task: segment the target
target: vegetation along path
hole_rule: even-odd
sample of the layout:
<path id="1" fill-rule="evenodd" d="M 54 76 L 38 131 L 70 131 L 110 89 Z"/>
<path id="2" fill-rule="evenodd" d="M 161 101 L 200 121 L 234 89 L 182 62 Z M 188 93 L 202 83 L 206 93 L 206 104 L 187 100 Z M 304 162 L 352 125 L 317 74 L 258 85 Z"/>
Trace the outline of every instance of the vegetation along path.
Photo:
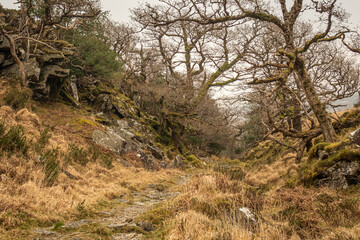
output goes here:
<path id="1" fill-rule="evenodd" d="M 151 211 L 154 207 L 165 203 L 166 201 L 175 197 L 180 193 L 176 189 L 172 187 L 164 189 L 163 185 L 150 184 L 146 188 L 139 192 L 134 189 L 130 194 L 120 196 L 105 206 L 92 217 L 85 216 L 77 221 L 65 223 L 58 223 L 51 227 L 47 228 L 41 228 L 34 230 L 30 239 L 43 240 L 55 240 L 59 239 L 74 240 L 97 239 L 132 240 L 143 239 L 145 234 L 156 229 L 150 222 L 145 221 L 141 221 L 142 217 L 146 212 Z M 172 182 L 173 186 L 178 187 L 186 183 L 189 179 L 189 175 L 184 175 L 179 177 Z M 81 205 L 78 207 L 81 212 Z"/>

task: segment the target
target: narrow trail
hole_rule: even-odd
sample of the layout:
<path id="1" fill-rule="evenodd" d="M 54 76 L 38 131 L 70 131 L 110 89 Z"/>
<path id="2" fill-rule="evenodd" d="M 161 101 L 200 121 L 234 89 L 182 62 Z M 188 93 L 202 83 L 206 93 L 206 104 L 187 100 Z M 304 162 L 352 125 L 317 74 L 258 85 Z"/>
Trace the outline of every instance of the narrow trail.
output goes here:
<path id="1" fill-rule="evenodd" d="M 92 218 L 85 218 L 77 221 L 65 223 L 65 224 L 56 230 L 54 230 L 54 226 L 46 228 L 41 228 L 33 230 L 32 235 L 30 239 L 35 240 L 77 240 L 100 239 L 127 240 L 138 240 L 143 239 L 145 233 L 156 229 L 148 222 L 136 222 L 136 219 L 146 212 L 151 210 L 160 203 L 164 203 L 180 194 L 180 192 L 171 191 L 171 189 L 160 191 L 156 189 L 156 185 L 148 185 L 142 192 L 132 191 L 129 195 L 132 197 L 124 196 L 112 200 L 113 207 L 107 211 L 98 211 L 96 217 Z M 184 175 L 175 180 L 174 186 L 180 186 L 185 184 L 190 179 L 190 175 Z"/>

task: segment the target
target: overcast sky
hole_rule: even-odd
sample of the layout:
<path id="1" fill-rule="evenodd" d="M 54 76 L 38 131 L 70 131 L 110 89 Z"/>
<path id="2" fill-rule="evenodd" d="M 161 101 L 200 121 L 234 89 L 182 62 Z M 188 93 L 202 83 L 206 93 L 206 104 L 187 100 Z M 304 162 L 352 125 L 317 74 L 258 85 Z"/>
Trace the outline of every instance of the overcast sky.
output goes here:
<path id="1" fill-rule="evenodd" d="M 126 22 L 130 20 L 130 13 L 129 9 L 140 5 L 145 2 L 154 3 L 158 2 L 158 0 L 138 0 L 140 1 L 132 0 L 101 0 L 104 10 L 110 11 L 113 20 L 121 22 Z M 345 8 L 351 15 L 350 21 L 356 25 L 360 25 L 360 16 L 359 12 L 360 8 L 360 0 L 338 0 L 338 2 L 342 4 L 343 8 Z M 17 0 L 0 0 L 0 2 L 4 7 L 9 8 L 14 8 L 14 2 Z"/>

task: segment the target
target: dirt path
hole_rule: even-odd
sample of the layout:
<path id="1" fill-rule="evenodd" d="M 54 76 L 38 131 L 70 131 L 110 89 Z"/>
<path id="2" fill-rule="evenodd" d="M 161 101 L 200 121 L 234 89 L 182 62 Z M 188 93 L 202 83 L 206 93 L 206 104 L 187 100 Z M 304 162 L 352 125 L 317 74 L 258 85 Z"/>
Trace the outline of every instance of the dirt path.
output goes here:
<path id="1" fill-rule="evenodd" d="M 100 239 L 127 240 L 139 240 L 143 238 L 145 233 L 155 230 L 154 226 L 148 222 L 138 222 L 136 219 L 146 212 L 152 209 L 159 204 L 164 202 L 177 196 L 181 192 L 176 192 L 171 190 L 159 191 L 156 185 L 150 185 L 141 192 L 133 191 L 131 192 L 130 196 L 124 196 L 120 198 L 112 200 L 111 206 L 113 206 L 110 210 L 97 212 L 97 217 L 91 218 L 85 218 L 78 221 L 66 223 L 62 226 L 37 229 L 33 231 L 33 234 L 30 239 L 37 240 L 77 240 Z M 175 185 L 177 186 L 185 184 L 189 180 L 189 175 L 185 175 L 175 180 Z"/>

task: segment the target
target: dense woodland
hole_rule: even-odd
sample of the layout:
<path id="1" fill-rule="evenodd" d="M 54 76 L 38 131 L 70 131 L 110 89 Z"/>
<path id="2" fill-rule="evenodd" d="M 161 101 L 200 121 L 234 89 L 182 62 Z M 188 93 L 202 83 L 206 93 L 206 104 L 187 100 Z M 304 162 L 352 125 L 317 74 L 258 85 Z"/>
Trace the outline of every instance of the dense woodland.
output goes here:
<path id="1" fill-rule="evenodd" d="M 359 195 L 355 191 L 343 192 L 335 190 L 359 185 L 360 167 L 359 136 L 348 140 L 349 133 L 357 129 L 360 123 L 359 109 L 343 113 L 338 111 L 340 100 L 358 95 L 360 91 L 360 34 L 338 0 L 271 0 L 223 0 L 219 1 L 197 0 L 159 0 L 158 4 L 148 4 L 132 9 L 131 23 L 114 22 L 106 11 L 101 10 L 101 0 L 18 0 L 18 10 L 0 8 L 0 171 L 1 181 L 14 181 L 13 189 L 0 190 L 0 196 L 13 196 L 21 198 L 21 185 L 37 179 L 34 175 L 40 165 L 44 175 L 41 184 L 35 185 L 39 195 L 47 195 L 51 188 L 61 187 L 67 194 L 64 201 L 72 207 L 62 210 L 70 212 L 75 201 L 78 220 L 94 216 L 85 212 L 84 204 L 76 194 L 66 192 L 71 188 L 67 181 L 78 181 L 86 171 L 81 168 L 99 160 L 103 168 L 89 167 L 89 179 L 98 179 L 102 191 L 114 191 L 101 193 L 114 200 L 116 180 L 125 175 L 113 164 L 121 158 L 134 167 L 141 161 L 146 170 L 152 171 L 175 166 L 185 170 L 182 161 L 194 177 L 180 195 L 165 209 L 160 207 L 144 217 L 158 228 L 148 239 L 348 239 L 360 233 Z M 93 134 L 96 130 L 109 131 L 115 121 L 123 134 L 128 136 L 126 151 L 99 148 Z M 31 215 L 25 210 L 19 210 L 23 199 L 15 201 L 10 197 L 0 207 L 0 237 L 2 225 L 5 229 L 21 228 L 19 217 L 7 214 L 8 209 Z M 37 128 L 34 140 L 27 141 L 22 128 L 7 127 L 5 115 L 14 116 L 14 122 L 21 121 L 23 112 L 35 119 Z M 246 228 L 245 235 L 236 227 L 239 221 L 234 209 L 244 206 L 253 210 L 259 223 Z M 129 178 L 119 184 L 129 191 L 136 192 L 138 170 L 124 170 Z M 144 170 L 143 175 L 152 183 L 169 180 L 173 172 L 160 173 L 155 177 Z M 331 167 L 346 172 L 356 171 L 346 181 L 332 176 Z M 46 226 L 66 217 L 58 213 L 46 219 Z M 96 204 L 95 192 L 101 189 L 91 188 L 85 195 L 94 196 L 88 202 Z M 59 203 L 52 199 L 47 202 L 53 211 Z M 155 165 L 145 157 L 146 153 L 158 160 Z M 21 174 L 16 171 L 18 165 L 27 166 Z M 27 211 L 39 209 L 31 204 Z M 90 138 L 97 144 L 95 148 L 89 142 Z M 209 171 L 201 175 L 193 168 L 203 171 Z M 340 238 L 350 228 L 348 237 Z M 146 226 L 140 233 L 147 236 Z M 331 228 L 336 228 L 336 234 L 329 233 Z M 51 141 L 51 130 L 57 138 Z M 352 169 L 346 170 L 350 162 Z M 215 231 L 217 235 L 207 235 Z"/>

